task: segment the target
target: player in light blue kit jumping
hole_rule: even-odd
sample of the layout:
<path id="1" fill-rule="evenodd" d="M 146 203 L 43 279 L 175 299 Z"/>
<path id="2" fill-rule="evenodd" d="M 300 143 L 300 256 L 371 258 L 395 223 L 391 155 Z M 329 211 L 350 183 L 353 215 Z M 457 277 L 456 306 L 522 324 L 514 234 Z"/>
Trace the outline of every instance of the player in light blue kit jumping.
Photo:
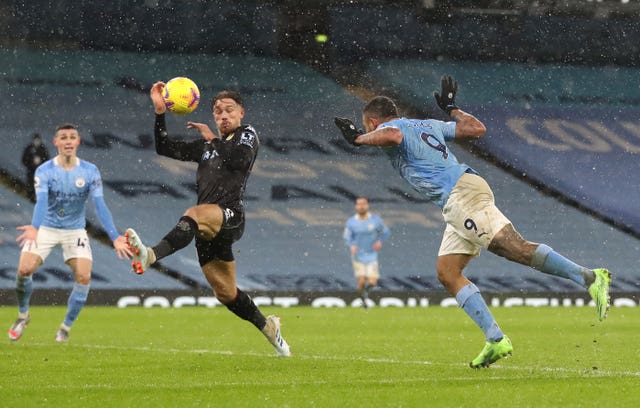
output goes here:
<path id="1" fill-rule="evenodd" d="M 475 117 L 459 109 L 455 103 L 457 84 L 450 76 L 443 76 L 440 93 L 434 92 L 436 102 L 454 121 L 448 122 L 400 118 L 395 103 L 389 98 L 378 96 L 369 101 L 363 110 L 363 123 L 367 133 L 358 130 L 350 120 L 342 118 L 334 119 L 347 141 L 355 145 L 385 146 L 394 167 L 411 186 L 442 209 L 446 227 L 438 254 L 437 273 L 440 281 L 461 307 L 485 334 L 486 342 L 481 352 L 469 365 L 473 368 L 486 367 L 503 357 L 511 355 L 513 348 L 510 340 L 497 324 L 475 285 L 464 276 L 463 270 L 471 259 L 479 255 L 482 247 L 500 256 L 546 273 L 572 280 L 587 290 L 595 303 L 599 320 L 606 318 L 610 303 L 609 297 L 610 273 L 605 269 L 591 269 L 578 265 L 554 251 L 548 245 L 525 241 L 495 205 L 493 193 L 487 183 L 469 166 L 459 163 L 447 145 L 448 140 L 482 137 L 486 131 L 485 126 Z"/>
<path id="2" fill-rule="evenodd" d="M 382 247 L 382 243 L 389 237 L 390 233 L 388 228 L 384 223 L 380 216 L 369 212 L 369 204 L 367 199 L 363 197 L 357 197 L 355 205 L 355 209 L 356 213 L 348 219 L 344 231 L 343 237 L 350 250 L 354 274 L 357 280 L 358 293 L 362 300 L 364 309 L 368 308 L 367 302 L 368 296 L 368 290 L 372 287 L 376 286 L 380 276 L 378 258 L 378 253 Z"/>
<path id="3" fill-rule="evenodd" d="M 19 307 L 19 316 L 9 330 L 8 335 L 11 340 L 18 340 L 30 320 L 29 303 L 33 288 L 32 276 L 36 270 L 45 260 L 55 246 L 61 245 L 65 261 L 71 268 L 76 281 L 69 297 L 67 313 L 56 334 L 55 341 L 60 342 L 67 341 L 71 327 L 86 301 L 89 292 L 92 264 L 92 256 L 89 240 L 85 229 L 86 221 L 85 213 L 87 199 L 91 196 L 101 223 L 112 241 L 118 257 L 130 259 L 131 255 L 124 236 L 119 235 L 113 222 L 111 214 L 104 201 L 102 183 L 99 171 L 96 166 L 77 157 L 77 149 L 81 141 L 76 126 L 71 124 L 64 124 L 57 127 L 53 142 L 58 150 L 58 155 L 37 168 L 34 181 L 37 200 L 35 206 L 31 224 L 17 227 L 22 233 L 16 240 L 22 248 L 17 274 L 16 290 Z"/>

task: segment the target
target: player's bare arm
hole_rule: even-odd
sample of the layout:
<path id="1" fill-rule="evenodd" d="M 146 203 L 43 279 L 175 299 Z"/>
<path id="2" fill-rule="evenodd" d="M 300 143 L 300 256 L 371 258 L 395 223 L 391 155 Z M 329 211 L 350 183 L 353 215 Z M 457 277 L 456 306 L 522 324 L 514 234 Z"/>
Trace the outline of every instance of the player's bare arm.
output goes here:
<path id="1" fill-rule="evenodd" d="M 375 118 L 370 118 L 362 117 L 365 124 L 365 128 L 368 132 L 367 133 L 357 128 L 351 120 L 344 118 L 337 117 L 334 119 L 336 125 L 340 130 L 343 136 L 347 142 L 353 145 L 392 146 L 400 144 L 402 140 L 402 133 L 399 129 L 392 127 L 377 129 L 380 124 L 386 121 Z"/>
<path id="2" fill-rule="evenodd" d="M 159 82 L 154 83 L 150 91 L 150 97 L 153 103 L 154 109 L 156 114 L 160 115 L 165 113 L 167 109 L 165 102 L 163 98 L 162 93 L 165 83 L 161 81 L 157 81 Z"/>
<path id="3" fill-rule="evenodd" d="M 479 138 L 485 135 L 486 129 L 483 123 L 472 115 L 461 110 L 456 104 L 455 100 L 458 88 L 457 82 L 450 75 L 444 75 L 441 79 L 441 90 L 434 92 L 434 97 L 438 106 L 456 122 L 456 127 L 455 138 Z"/>
<path id="4" fill-rule="evenodd" d="M 390 146 L 399 145 L 402 141 L 402 133 L 399 128 L 389 127 L 377 129 L 365 134 L 360 135 L 354 140 L 354 144 L 359 145 L 384 146 Z"/>
<path id="5" fill-rule="evenodd" d="M 197 129 L 200 134 L 204 140 L 209 141 L 210 141 L 216 138 L 217 136 L 210 128 L 207 124 L 195 122 L 189 122 L 191 121 L 187 122 L 187 128 L 192 129 Z"/>
<path id="6" fill-rule="evenodd" d="M 486 134 L 486 128 L 483 123 L 472 115 L 459 109 L 455 109 L 450 112 L 451 117 L 456 123 L 456 127 L 455 138 L 480 138 Z"/>

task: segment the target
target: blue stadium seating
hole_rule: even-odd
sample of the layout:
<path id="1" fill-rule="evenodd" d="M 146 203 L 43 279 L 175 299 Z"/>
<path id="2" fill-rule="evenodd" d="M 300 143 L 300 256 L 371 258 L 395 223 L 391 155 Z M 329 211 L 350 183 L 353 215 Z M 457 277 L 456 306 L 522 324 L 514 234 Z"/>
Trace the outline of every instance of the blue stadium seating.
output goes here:
<path id="1" fill-rule="evenodd" d="M 246 97 L 246 123 L 254 124 L 263 142 L 247 191 L 247 227 L 244 238 L 236 245 L 239 284 L 244 289 L 295 290 L 351 290 L 354 286 L 349 257 L 341 237 L 344 222 L 352 212 L 353 195 L 369 196 L 374 211 L 381 213 L 392 229 L 392 237 L 381 253 L 382 275 L 381 288 L 393 290 L 424 289 L 443 291 L 435 276 L 435 258 L 443 227 L 438 208 L 422 202 L 392 170 L 386 159 L 375 149 L 353 149 L 342 142 L 332 120 L 336 114 L 359 119 L 362 102 L 339 87 L 334 81 L 298 64 L 268 57 L 192 56 L 162 54 L 105 53 L 34 51 L 17 49 L 0 51 L 0 87 L 5 95 L 11 95 L 11 101 L 0 113 L 3 124 L 0 135 L 7 148 L 0 150 L 1 168 L 19 177 L 23 174 L 16 150 L 20 151 L 35 130 L 44 136 L 51 152 L 50 136 L 55 125 L 62 121 L 78 122 L 84 140 L 79 156 L 100 166 L 104 182 L 106 200 L 121 231 L 133 225 L 147 242 L 156 243 L 175 223 L 187 207 L 195 203 L 193 166 L 157 156 L 149 142 L 152 133 L 153 115 L 146 90 L 153 81 L 180 75 L 192 77 L 202 90 L 202 106 L 188 117 L 169 116 L 169 131 L 175 136 L 198 137 L 184 128 L 187 120 L 210 122 L 209 100 L 221 87 L 239 88 Z M 637 290 L 630 259 L 637 259 L 638 240 L 539 193 L 530 186 L 465 151 L 463 147 L 454 148 L 457 155 L 487 177 L 494 188 L 499 205 L 528 239 L 545 242 L 587 266 L 605 265 L 618 272 L 615 290 Z M 515 291 L 574 291 L 577 287 L 486 254 L 470 265 L 468 273 L 483 289 Z M 162 264 L 204 285 L 204 281 L 196 261 L 193 245 L 163 260 Z M 97 259 L 96 271 L 111 270 L 126 276 L 128 264 L 116 260 L 106 247 L 104 257 Z M 31 211 L 28 203 L 3 189 L 4 206 L 22 205 L 21 223 Z M 2 265 L 15 265 L 17 251 L 1 253 Z M 145 274 L 141 279 L 162 285 L 167 277 L 159 274 Z M 434 88 L 435 67 L 422 85 L 426 92 Z M 2 279 L 0 285 L 11 288 L 11 280 Z M 403 83 L 388 82 L 402 92 Z M 414 96 L 418 100 L 430 100 L 430 95 Z M 474 88 L 465 83 L 463 95 Z M 92 213 L 89 221 L 99 224 Z"/>
<path id="2" fill-rule="evenodd" d="M 636 155 L 640 149 L 636 120 L 640 105 L 640 93 L 637 88 L 628 86 L 638 76 L 638 70 L 631 68 L 600 68 L 551 65 L 547 66 L 495 63 L 458 64 L 415 61 L 388 61 L 371 63 L 369 72 L 380 84 L 393 89 L 408 98 L 417 106 L 432 105 L 428 108 L 433 110 L 432 92 L 438 85 L 440 75 L 446 73 L 458 78 L 460 85 L 459 103 L 479 115 L 488 126 L 488 134 L 479 145 L 490 152 L 500 161 L 540 183 L 635 235 L 640 237 L 640 217 L 635 209 L 640 193 L 633 178 L 624 176 L 636 166 Z"/>

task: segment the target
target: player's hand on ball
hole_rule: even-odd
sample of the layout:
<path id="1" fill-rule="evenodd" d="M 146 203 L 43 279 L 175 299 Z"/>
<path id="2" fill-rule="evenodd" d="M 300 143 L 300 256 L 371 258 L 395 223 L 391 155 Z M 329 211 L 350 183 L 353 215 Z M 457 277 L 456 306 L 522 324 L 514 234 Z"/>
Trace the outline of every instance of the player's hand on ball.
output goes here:
<path id="1" fill-rule="evenodd" d="M 164 101 L 162 93 L 165 85 L 165 83 L 161 81 L 157 81 L 159 82 L 154 83 L 150 91 L 150 97 L 153 103 L 154 109 L 156 114 L 164 114 L 167 109 L 166 105 Z"/>
<path id="2" fill-rule="evenodd" d="M 449 115 L 453 109 L 459 109 L 455 103 L 455 99 L 458 87 L 457 83 L 451 76 L 447 75 L 443 75 L 441 79 L 441 93 L 434 91 L 434 96 L 439 107 Z"/>
<path id="3" fill-rule="evenodd" d="M 353 145 L 357 145 L 355 141 L 358 136 L 364 133 L 363 131 L 359 130 L 351 120 L 344 118 L 335 117 L 334 121 L 336 125 L 341 131 L 343 136 L 347 142 Z"/>

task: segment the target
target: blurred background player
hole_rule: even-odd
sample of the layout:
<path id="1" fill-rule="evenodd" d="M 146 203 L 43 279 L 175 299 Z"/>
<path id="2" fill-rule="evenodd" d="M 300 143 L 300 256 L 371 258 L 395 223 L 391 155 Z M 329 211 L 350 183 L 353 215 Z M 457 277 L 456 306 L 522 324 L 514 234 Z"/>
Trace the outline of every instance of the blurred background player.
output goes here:
<path id="1" fill-rule="evenodd" d="M 128 258 L 132 255 L 129 250 L 124 237 L 119 235 L 115 226 L 110 212 L 104 201 L 101 177 L 98 168 L 93 164 L 77 158 L 77 150 L 81 140 L 76 126 L 71 124 L 62 124 L 56 130 L 53 142 L 58 151 L 57 156 L 39 166 L 35 173 L 35 181 L 36 201 L 31 224 L 18 227 L 22 234 L 16 239 L 22 248 L 17 274 L 16 289 L 20 314 L 9 330 L 8 335 L 11 340 L 18 340 L 30 320 L 29 303 L 33 288 L 32 276 L 36 270 L 45 260 L 55 246 L 61 246 L 65 263 L 70 266 L 76 282 L 68 299 L 68 307 L 66 315 L 56 334 L 56 341 L 63 342 L 68 340 L 70 330 L 86 301 L 89 292 L 92 264 L 92 253 L 86 230 L 86 202 L 91 195 L 99 219 L 111 240 L 119 258 Z"/>
<path id="2" fill-rule="evenodd" d="M 382 243 L 389 237 L 390 231 L 379 215 L 370 213 L 368 200 L 363 197 L 357 197 L 355 204 L 355 209 L 356 213 L 347 220 L 343 236 L 346 243 L 350 250 L 354 274 L 357 280 L 357 291 L 363 303 L 363 307 L 367 308 L 368 290 L 376 285 L 380 276 L 379 270 L 378 253 L 382 247 Z"/>
<path id="3" fill-rule="evenodd" d="M 355 145 L 386 146 L 393 165 L 411 186 L 442 209 L 446 227 L 438 254 L 437 271 L 439 280 L 473 321 L 483 330 L 487 341 L 481 352 L 469 365 L 473 368 L 486 367 L 503 357 L 511 354 L 513 349 L 510 339 L 500 329 L 475 285 L 464 276 L 463 270 L 471 259 L 479 255 L 481 247 L 498 255 L 544 272 L 571 280 L 588 290 L 595 303 L 599 320 L 605 320 L 609 307 L 610 272 L 605 269 L 591 269 L 578 265 L 554 251 L 550 246 L 525 241 L 495 205 L 494 196 L 487 182 L 467 165 L 459 163 L 445 142 L 457 139 L 482 137 L 486 131 L 485 125 L 473 116 L 459 109 L 455 102 L 457 83 L 449 76 L 442 76 L 441 92 L 433 92 L 438 106 L 452 118 L 452 122 L 400 118 L 395 103 L 387 97 L 379 96 L 370 100 L 364 108 L 362 119 L 366 133 L 358 130 L 350 120 L 336 117 L 335 122 L 347 141 Z"/>
<path id="4" fill-rule="evenodd" d="M 245 112 L 240 94 L 232 91 L 222 91 L 215 96 L 212 103 L 212 112 L 219 136 L 215 135 L 206 124 L 189 122 L 187 127 L 198 129 L 203 139 L 187 142 L 170 140 L 166 129 L 165 118 L 166 106 L 162 96 L 164 82 L 157 82 L 151 87 L 150 96 L 156 113 L 154 133 L 157 153 L 177 160 L 198 162 L 197 175 L 198 197 L 197 205 L 187 209 L 174 228 L 154 247 L 146 247 L 133 229 L 128 229 L 126 235 L 134 256 L 132 265 L 134 272 L 140 274 L 155 262 L 187 246 L 194 238 L 201 268 L 217 299 L 236 315 L 250 322 L 259 329 L 274 347 L 278 356 L 290 357 L 290 349 L 280 332 L 280 319 L 276 316 L 264 316 L 246 293 L 237 288 L 236 277 L 236 265 L 231 245 L 242 237 L 244 229 L 244 214 L 243 197 L 247 181 L 257 155 L 259 140 L 253 126 L 240 124 Z"/>
<path id="5" fill-rule="evenodd" d="M 26 182 L 25 184 L 28 196 L 30 200 L 35 202 L 34 178 L 37 167 L 49 159 L 49 153 L 45 145 L 42 141 L 41 137 L 39 133 L 34 133 L 31 142 L 25 148 L 22 155 L 22 162 L 26 170 Z"/>

